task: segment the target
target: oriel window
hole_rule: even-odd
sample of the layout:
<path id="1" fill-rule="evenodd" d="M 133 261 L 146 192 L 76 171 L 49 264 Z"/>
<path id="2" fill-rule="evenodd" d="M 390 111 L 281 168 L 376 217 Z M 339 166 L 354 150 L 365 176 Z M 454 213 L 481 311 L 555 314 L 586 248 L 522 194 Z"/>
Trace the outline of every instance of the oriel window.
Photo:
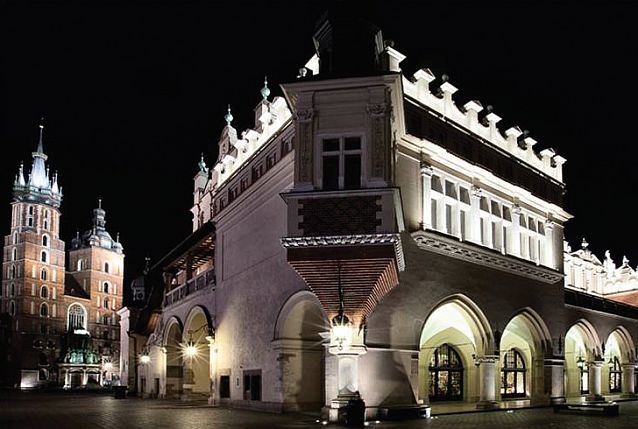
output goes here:
<path id="1" fill-rule="evenodd" d="M 362 148 L 361 137 L 355 137 L 327 138 L 322 141 L 322 189 L 327 190 L 350 189 L 357 189 L 361 187 L 362 164 Z"/>

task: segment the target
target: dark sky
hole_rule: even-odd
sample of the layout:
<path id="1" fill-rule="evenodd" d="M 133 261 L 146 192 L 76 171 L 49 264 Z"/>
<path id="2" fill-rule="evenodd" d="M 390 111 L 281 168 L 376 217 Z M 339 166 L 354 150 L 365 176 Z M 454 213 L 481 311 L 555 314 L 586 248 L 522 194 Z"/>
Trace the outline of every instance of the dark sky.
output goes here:
<path id="1" fill-rule="evenodd" d="M 212 165 L 227 103 L 233 105 L 234 125 L 240 131 L 253 126 L 253 109 L 258 101 L 264 75 L 268 74 L 273 96 L 282 94 L 276 84 L 294 80 L 298 70 L 314 52 L 311 37 L 315 21 L 326 8 L 326 2 L 241 1 L 179 2 L 0 2 L 0 187 L 0 221 L 3 235 L 9 231 L 11 186 L 20 161 L 30 161 L 30 153 L 36 147 L 38 118 L 45 116 L 45 151 L 64 188 L 62 238 L 69 243 L 77 228 L 89 228 L 92 209 L 101 195 L 107 214 L 107 228 L 113 233 L 120 231 L 127 256 L 127 278 L 141 270 L 146 253 L 155 261 L 191 232 L 192 180 L 201 151 Z M 599 256 L 608 248 L 618 263 L 625 253 L 634 267 L 638 262 L 638 231 L 635 220 L 636 181 L 638 142 L 632 126 L 638 122 L 636 70 L 638 6 L 627 2 L 605 2 L 587 6 L 574 2 L 525 2 L 495 3 L 447 1 L 390 2 L 370 1 L 363 11 L 407 57 L 401 67 L 409 76 L 419 67 L 428 67 L 438 76 L 445 72 L 459 89 L 454 98 L 460 106 L 472 98 L 494 106 L 494 112 L 503 118 L 501 130 L 517 124 L 538 141 L 537 150 L 551 146 L 568 160 L 564 168 L 567 186 L 566 207 L 575 217 L 566 226 L 566 235 L 574 247 L 584 235 Z"/>

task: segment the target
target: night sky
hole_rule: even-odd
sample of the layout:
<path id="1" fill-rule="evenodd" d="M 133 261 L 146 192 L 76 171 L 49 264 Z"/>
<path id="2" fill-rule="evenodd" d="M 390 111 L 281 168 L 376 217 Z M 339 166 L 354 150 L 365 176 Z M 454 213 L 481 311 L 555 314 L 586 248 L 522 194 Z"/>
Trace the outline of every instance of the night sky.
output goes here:
<path id="1" fill-rule="evenodd" d="M 125 249 L 127 282 L 142 269 L 146 254 L 156 261 L 191 232 L 192 180 L 202 151 L 209 166 L 214 163 L 226 105 L 230 102 L 238 131 L 254 126 L 253 109 L 259 100 L 264 75 L 268 74 L 272 95 L 282 95 L 277 84 L 294 80 L 298 69 L 313 55 L 312 35 L 315 21 L 326 8 L 326 2 L 212 2 L 10 2 L 0 0 L 0 227 L 3 235 L 9 232 L 11 189 L 20 161 L 29 162 L 37 143 L 39 117 L 45 116 L 45 148 L 52 170 L 57 170 L 64 189 L 62 239 L 69 244 L 77 228 L 88 230 L 99 195 L 107 212 L 107 229 L 113 234 L 119 231 Z M 587 7 L 574 2 L 518 2 L 476 5 L 471 2 L 371 2 L 362 10 L 407 57 L 401 66 L 408 76 L 421 67 L 429 67 L 437 77 L 448 73 L 451 83 L 460 89 L 454 97 L 458 105 L 475 98 L 502 117 L 501 130 L 517 124 L 538 141 L 537 151 L 550 146 L 565 158 L 566 209 L 576 217 L 567 223 L 566 236 L 575 249 L 585 236 L 599 257 L 609 248 L 618 265 L 625 253 L 634 267 L 638 264 L 638 232 L 635 211 L 638 141 L 632 126 L 638 122 L 636 67 L 638 6 L 629 2 L 606 2 Z"/>

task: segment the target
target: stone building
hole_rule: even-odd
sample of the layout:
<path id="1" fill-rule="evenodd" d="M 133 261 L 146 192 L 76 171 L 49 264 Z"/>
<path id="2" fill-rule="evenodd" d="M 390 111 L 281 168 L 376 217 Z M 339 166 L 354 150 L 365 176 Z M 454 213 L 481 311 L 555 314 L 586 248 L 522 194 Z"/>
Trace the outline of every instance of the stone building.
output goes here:
<path id="1" fill-rule="evenodd" d="M 114 240 L 105 228 L 105 213 L 100 204 L 93 212 L 93 227 L 74 239 L 68 254 L 69 267 L 66 266 L 65 242 L 60 239 L 60 226 L 62 194 L 57 175 L 50 176 L 42 140 L 43 127 L 40 125 L 40 140 L 35 152 L 30 173 L 25 177 L 24 167 L 20 166 L 13 188 L 10 231 L 5 237 L 2 272 L 2 290 L 0 294 L 0 312 L 9 316 L 8 327 L 4 332 L 6 366 L 3 367 L 3 383 L 29 388 L 41 385 L 58 384 L 67 388 L 110 384 L 119 377 L 119 330 L 117 326 L 116 310 L 122 306 L 123 248 L 118 239 Z"/>
<path id="2" fill-rule="evenodd" d="M 138 388 L 145 396 L 174 397 L 206 396 L 211 403 L 275 411 L 322 409 L 331 420 L 338 420 L 339 409 L 351 398 L 363 398 L 369 416 L 385 416 L 402 411 L 418 415 L 440 402 L 460 402 L 487 409 L 516 398 L 532 404 L 562 403 L 567 396 L 597 400 L 611 394 L 634 395 L 638 309 L 592 287 L 564 285 L 564 270 L 581 260 L 597 268 L 601 263 L 564 251 L 563 226 L 572 216 L 564 210 L 563 158 L 550 149 L 535 151 L 536 141 L 517 127 L 498 129 L 499 116 L 476 100 L 457 106 L 454 94 L 458 91 L 444 75 L 437 79 L 428 68 L 407 76 L 399 67 L 405 57 L 384 39 L 380 30 L 364 21 L 332 11 L 320 20 L 313 35 L 317 53 L 300 69 L 298 80 L 280 85 L 284 96 L 271 98 L 267 83 L 261 91 L 253 128 L 238 134 L 229 108 L 213 168 L 209 169 L 202 158 L 194 178 L 193 233 L 152 268 L 157 274 L 139 317 L 130 320 L 123 309 L 122 332 L 145 333 L 146 342 L 128 350 L 128 364 L 122 360 L 123 380 L 135 369 Z"/>

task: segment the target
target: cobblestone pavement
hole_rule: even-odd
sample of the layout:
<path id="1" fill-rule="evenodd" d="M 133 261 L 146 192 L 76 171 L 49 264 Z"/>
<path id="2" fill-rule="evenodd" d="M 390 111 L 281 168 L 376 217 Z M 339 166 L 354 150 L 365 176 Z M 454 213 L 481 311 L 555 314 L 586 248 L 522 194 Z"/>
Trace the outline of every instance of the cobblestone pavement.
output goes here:
<path id="1" fill-rule="evenodd" d="M 98 394 L 60 394 L 0 392 L 0 429 L 46 428 L 105 429 L 141 429 L 184 428 L 188 429 L 281 428 L 326 428 L 316 421 L 316 416 L 300 414 L 289 414 L 279 415 L 221 408 L 213 408 L 198 404 L 130 398 L 121 400 Z M 620 417 L 587 416 L 564 414 L 555 414 L 550 408 L 474 413 L 440 416 L 434 419 L 393 422 L 370 423 L 370 428 L 435 429 L 441 428 L 478 429 L 486 428 L 513 429 L 525 428 L 562 429 L 608 429 L 638 429 L 638 402 L 620 403 Z"/>

